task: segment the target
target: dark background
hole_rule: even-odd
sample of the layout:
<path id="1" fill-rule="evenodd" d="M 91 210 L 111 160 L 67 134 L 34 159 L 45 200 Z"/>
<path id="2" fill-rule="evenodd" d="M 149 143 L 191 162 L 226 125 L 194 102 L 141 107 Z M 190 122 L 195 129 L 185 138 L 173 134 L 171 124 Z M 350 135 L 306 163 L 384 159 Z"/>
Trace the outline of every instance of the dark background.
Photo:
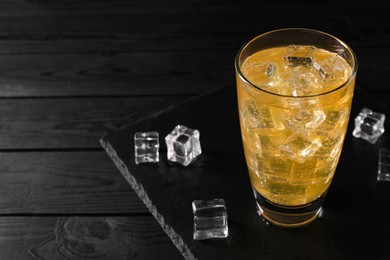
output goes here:
<path id="1" fill-rule="evenodd" d="M 169 1 L 149 0 L 145 1 L 35 0 L 0 0 L 0 259 L 182 259 L 180 254 L 100 146 L 99 139 L 105 134 L 149 117 L 174 104 L 224 86 L 235 84 L 233 60 L 239 48 L 254 36 L 270 30 L 288 27 L 303 27 L 321 30 L 334 35 L 350 45 L 357 55 L 359 65 L 356 85 L 385 104 L 389 104 L 390 95 L 388 79 L 390 72 L 390 4 L 386 1 L 362 1 L 347 4 L 325 1 L 314 4 L 310 1 L 286 4 L 275 1 L 229 1 L 175 0 Z"/>

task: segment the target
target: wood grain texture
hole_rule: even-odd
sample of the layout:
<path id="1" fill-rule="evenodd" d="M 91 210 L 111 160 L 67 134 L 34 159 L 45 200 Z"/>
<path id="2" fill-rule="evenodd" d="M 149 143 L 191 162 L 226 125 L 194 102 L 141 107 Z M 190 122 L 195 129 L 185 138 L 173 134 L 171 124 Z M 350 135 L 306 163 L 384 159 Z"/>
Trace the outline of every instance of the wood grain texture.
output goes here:
<path id="1" fill-rule="evenodd" d="M 0 55 L 1 60 L 0 67 L 0 97 L 81 96 L 86 96 L 175 95 L 196 95 L 227 84 L 234 82 L 234 70 L 233 61 L 235 53 L 217 52 L 193 52 L 172 53 L 168 52 L 160 53 L 149 52 L 143 53 L 83 54 L 51 55 Z"/>
<path id="2" fill-rule="evenodd" d="M 386 20 L 388 5 L 385 1 L 378 1 L 374 4 L 354 4 L 354 8 L 347 4 L 338 3 L 335 9 L 333 5 L 307 4 L 303 7 L 295 4 L 261 3 L 261 15 L 259 15 L 259 3 L 248 1 L 239 5 L 233 1 L 179 1 L 148 1 L 145 5 L 132 1 L 114 1 L 109 4 L 103 1 L 58 1 L 51 3 L 44 1 L 0 2 L 0 53 L 3 54 L 0 70 L 0 96 L 105 95 L 158 94 L 196 94 L 216 85 L 234 81 L 233 68 L 233 59 L 241 45 L 256 35 L 272 29 L 284 27 L 310 27 L 329 32 L 347 43 L 355 50 L 359 61 L 358 83 L 369 92 L 387 92 L 389 88 L 382 83 L 389 70 L 386 58 L 389 54 L 390 36 L 389 24 Z M 313 11 L 320 8 L 320 13 Z"/>
<path id="3" fill-rule="evenodd" d="M 238 49 L 251 38 L 266 31 L 283 27 L 311 27 L 331 33 L 348 43 L 357 54 L 359 63 L 357 85 L 387 104 L 390 99 L 389 87 L 386 83 L 390 68 L 387 61 L 390 48 L 390 26 L 388 22 L 389 4 L 383 0 L 368 3 L 316 2 L 298 4 L 293 3 L 223 0 L 144 0 L 82 0 L 0 0 L 0 231 L 0 259 L 181 259 L 180 255 L 145 208 L 101 149 L 98 140 L 104 134 L 118 129 L 165 110 L 169 106 L 227 85 L 234 85 L 235 79 L 233 61 Z M 116 226 L 111 233 L 107 231 Z"/>
<path id="4" fill-rule="evenodd" d="M 76 215 L 80 214 L 121 215 L 148 214 L 149 212 L 104 152 L 81 152 L 26 152 L 0 153 L 0 215 L 13 215 L 46 214 L 50 215 L 67 214 Z"/>
<path id="5" fill-rule="evenodd" d="M 119 260 L 142 259 L 162 259 L 166 256 L 170 259 L 182 259 L 181 255 L 155 221 L 151 215 L 143 217 L 4 217 L 0 218 L 0 259 L 29 259 L 54 260 L 115 259 Z"/>
<path id="6" fill-rule="evenodd" d="M 6 99 L 0 100 L 0 149 L 4 150 L 33 149 L 45 149 L 100 148 L 98 139 L 104 134 L 146 117 L 181 101 L 182 97 L 156 97 L 142 98 L 130 97 L 128 98 L 76 98 L 50 99 Z"/>
<path id="7" fill-rule="evenodd" d="M 188 97 L 198 95 L 228 84 L 232 84 L 235 80 L 233 61 L 236 51 L 215 50 L 217 51 L 161 52 L 98 54 L 75 54 L 61 55 L 57 54 L 39 55 L 0 55 L 2 61 L 0 65 L 0 97 L 67 97 L 138 96 L 163 95 Z M 390 71 L 390 66 L 386 59 L 390 54 L 390 45 L 372 48 L 364 48 L 360 47 L 355 49 L 359 65 L 356 84 L 370 93 L 389 93 L 389 87 L 385 84 L 386 76 Z"/>

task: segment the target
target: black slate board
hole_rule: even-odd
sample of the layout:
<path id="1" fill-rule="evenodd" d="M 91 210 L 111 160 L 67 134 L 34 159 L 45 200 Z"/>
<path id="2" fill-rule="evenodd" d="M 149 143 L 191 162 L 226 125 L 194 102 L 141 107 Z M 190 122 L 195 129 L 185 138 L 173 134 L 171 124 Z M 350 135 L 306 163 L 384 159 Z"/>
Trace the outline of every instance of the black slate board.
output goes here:
<path id="1" fill-rule="evenodd" d="M 227 86 L 213 92 L 173 107 L 154 117 L 111 133 L 103 137 L 100 142 L 120 171 L 140 197 L 186 259 L 358 259 L 390 259 L 390 220 L 389 216 L 390 202 L 390 182 L 377 182 L 376 179 L 379 148 L 390 147 L 389 130 L 374 145 L 352 136 L 353 119 L 364 106 L 390 116 L 390 109 L 356 88 L 348 131 L 340 161 L 333 181 L 324 204 L 322 217 L 307 226 L 295 229 L 284 229 L 270 225 L 261 219 L 257 214 L 245 163 L 239 129 L 238 116 L 235 86 Z M 196 199 L 212 199 L 223 198 L 226 202 L 230 235 L 226 239 L 198 241 L 193 240 L 193 218 L 191 202 Z M 166 155 L 165 137 L 178 123 L 199 130 L 203 152 L 190 166 L 185 167 L 167 160 Z M 135 165 L 134 160 L 133 136 L 136 131 L 158 131 L 160 135 L 160 162 L 156 164 L 147 164 Z M 385 124 L 390 131 L 390 117 Z"/>

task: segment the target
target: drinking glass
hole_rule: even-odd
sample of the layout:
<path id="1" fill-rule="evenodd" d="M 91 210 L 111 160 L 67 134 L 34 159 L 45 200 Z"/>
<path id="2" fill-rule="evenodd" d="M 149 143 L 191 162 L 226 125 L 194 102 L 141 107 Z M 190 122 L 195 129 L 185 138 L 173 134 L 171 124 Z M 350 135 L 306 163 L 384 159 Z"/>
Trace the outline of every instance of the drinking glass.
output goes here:
<path id="1" fill-rule="evenodd" d="M 350 115 L 357 69 L 357 59 L 351 48 L 339 39 L 327 33 L 312 29 L 302 28 L 286 28 L 267 32 L 256 37 L 242 46 L 235 59 L 238 104 L 242 141 L 249 175 L 259 213 L 270 223 L 284 227 L 298 227 L 310 223 L 318 216 L 335 172 L 341 153 Z"/>

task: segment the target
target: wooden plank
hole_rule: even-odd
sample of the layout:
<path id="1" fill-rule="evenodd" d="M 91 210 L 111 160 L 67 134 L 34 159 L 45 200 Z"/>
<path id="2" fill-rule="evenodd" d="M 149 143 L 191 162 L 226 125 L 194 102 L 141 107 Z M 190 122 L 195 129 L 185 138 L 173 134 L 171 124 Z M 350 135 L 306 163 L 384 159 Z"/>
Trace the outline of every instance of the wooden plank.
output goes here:
<path id="1" fill-rule="evenodd" d="M 251 0 L 243 1 L 238 5 L 236 1 L 232 0 L 228 1 L 223 1 L 223 5 L 220 0 L 202 2 L 190 0 L 184 1 L 143 1 L 143 5 L 136 1 L 112 1 L 108 4 L 105 0 L 95 1 L 75 1 L 71 0 L 51 2 L 44 0 L 37 0 L 33 1 L 25 0 L 17 1 L 0 1 L 0 17 L 21 17 L 21 22 L 32 17 L 37 18 L 47 17 L 76 16 L 84 17 L 85 21 L 89 23 L 98 22 L 98 20 L 92 21 L 88 21 L 88 16 L 99 15 L 126 16 L 152 13 L 157 15 L 162 14 L 177 14 L 181 13 L 186 14 L 211 14 L 215 15 L 216 13 L 229 14 L 233 12 L 241 15 L 250 14 L 262 14 L 263 17 L 274 17 L 275 21 L 279 14 L 284 15 L 283 18 L 292 18 L 299 14 L 306 14 L 306 17 L 300 16 L 299 18 L 304 19 L 316 17 L 324 19 L 327 17 L 332 17 L 344 14 L 347 18 L 352 17 L 369 20 L 371 17 L 379 19 L 375 14 L 379 14 L 386 13 L 387 3 L 381 3 L 378 1 L 370 5 L 364 3 L 351 5 L 347 3 L 339 2 L 336 9 L 333 5 L 324 5 L 320 3 L 315 3 L 307 4 L 305 9 L 302 5 L 294 3 L 285 3 L 265 2 L 260 4 Z M 308 11 L 309 8 L 322 8 L 323 12 L 318 12 Z M 361 11 L 366 11 L 366 16 L 361 16 Z M 266 10 L 273 10 L 273 13 L 267 13 Z M 263 10 L 255 9 L 255 7 L 259 8 L 261 6 Z M 69 24 L 76 22 L 70 20 Z M 248 15 L 248 20 L 253 18 Z M 47 26 L 56 26 L 54 24 Z"/>
<path id="2" fill-rule="evenodd" d="M 206 51 L 145 52 L 137 53 L 105 54 L 54 54 L 40 55 L 36 54 L 2 55 L 0 66 L 0 97 L 41 97 L 74 96 L 92 96 L 153 95 L 197 95 L 209 90 L 233 83 L 235 80 L 233 64 L 236 50 L 210 50 Z M 390 91 L 386 83 L 386 75 L 390 73 L 390 66 L 384 57 L 390 56 L 390 49 L 386 46 L 378 48 L 355 48 L 359 64 L 357 84 L 369 92 L 383 92 Z"/>
<path id="3" fill-rule="evenodd" d="M 50 98 L 46 99 L 0 99 L 0 150 L 41 149 L 93 149 L 100 148 L 98 140 L 103 134 L 135 122 L 152 114 L 161 112 L 168 106 L 179 103 L 183 100 L 183 97 L 135 97 L 121 98 L 60 98 L 54 99 Z"/>
<path id="4" fill-rule="evenodd" d="M 119 128 L 134 122 L 166 107 L 180 102 L 188 97 L 177 96 L 167 97 L 142 97 L 84 98 L 32 99 L 0 99 L 0 132 L 1 136 L 0 141 L 0 149 L 56 149 L 85 148 L 100 148 L 97 140 L 105 133 Z M 374 84 L 378 79 L 373 78 L 371 83 L 368 79 L 359 74 L 358 81 L 359 85 L 364 89 L 369 88 L 372 92 L 375 86 L 379 86 L 388 87 L 381 83 Z M 385 95 L 380 95 L 383 102 L 388 102 Z"/>
<path id="5" fill-rule="evenodd" d="M 359 62 L 358 84 L 370 92 L 388 90 L 384 83 L 389 67 L 383 57 L 388 56 L 390 41 L 389 26 L 385 19 L 387 10 L 380 5 L 356 5 L 353 10 L 342 6 L 336 10 L 330 6 L 332 12 L 323 11 L 323 16 L 307 11 L 296 5 L 262 5 L 265 15 L 255 15 L 257 4 L 237 5 L 232 2 L 221 5 L 216 1 L 208 3 L 183 2 L 179 5 L 176 1 L 165 3 L 150 2 L 152 7 L 134 2 L 115 1 L 108 6 L 99 1 L 95 3 L 88 2 L 60 1 L 53 5 L 37 4 L 22 1 L 18 4 L 4 2 L 0 14 L 0 53 L 11 54 L 16 57 L 3 56 L 1 71 L 0 96 L 42 96 L 91 95 L 132 95 L 178 93 L 187 94 L 209 88 L 209 84 L 219 84 L 227 80 L 233 82 L 232 61 L 237 50 L 245 41 L 262 32 L 272 29 L 288 26 L 311 26 L 331 33 L 349 43 L 358 54 Z M 267 14 L 266 10 L 278 11 L 278 16 Z M 99 88 L 90 91 L 98 82 L 102 83 Z M 37 58 L 37 53 L 52 55 Z M 75 55 L 74 52 L 87 53 L 92 55 Z M 366 15 L 361 17 L 358 10 L 364 10 Z M 32 7 L 20 10 L 21 5 Z M 358 24 L 360 27 L 351 27 L 350 24 Z M 70 54 L 62 56 L 55 53 Z M 206 69 L 202 66 L 213 65 Z M 127 87 L 131 81 L 132 88 Z M 280 15 L 286 19 L 279 19 Z M 302 19 L 295 19 L 298 15 Z M 190 62 L 197 61 L 196 65 Z M 101 19 L 106 21 L 103 25 Z"/>
<path id="6" fill-rule="evenodd" d="M 390 106 L 390 101 L 389 103 L 390 97 L 390 92 L 389 90 L 386 92 L 377 92 L 369 93 L 378 100 L 379 100 L 384 104 L 388 104 L 386 105 Z"/>
<path id="7" fill-rule="evenodd" d="M 11 23 L 9 18 L 0 19 L 0 34 L 1 44 L 0 54 L 33 53 L 66 53 L 77 52 L 81 53 L 122 51 L 127 52 L 146 51 L 205 50 L 236 50 L 245 42 L 256 35 L 273 29 L 285 27 L 305 27 L 310 23 L 310 27 L 325 31 L 341 38 L 353 46 L 368 47 L 384 47 L 390 45 L 390 34 L 384 33 L 390 30 L 387 22 L 381 15 L 371 17 L 371 21 L 361 29 L 350 27 L 349 23 L 365 23 L 366 20 L 360 20 L 356 18 L 347 19 L 341 14 L 334 16 L 320 17 L 316 20 L 312 17 L 307 17 L 297 20 L 286 11 L 279 14 L 288 18 L 281 20 L 276 17 L 261 16 L 254 14 L 238 13 L 232 10 L 231 13 L 214 13 L 204 14 L 178 13 L 174 15 L 143 14 L 124 16 L 106 17 L 107 23 L 103 25 L 97 21 L 103 18 L 92 16 L 87 18 L 73 17 L 54 17 L 53 21 L 41 20 L 35 17 L 21 23 L 21 19 L 27 18 L 16 18 Z M 151 15 L 155 16 L 153 20 L 147 18 Z M 2 27 L 1 25 L 9 23 L 12 25 Z"/>
<path id="8" fill-rule="evenodd" d="M 182 259 L 181 255 L 164 233 L 152 216 L 132 217 L 79 217 L 0 217 L 0 259 L 30 259 L 55 260 L 72 259 L 76 260 L 87 259 L 115 259 L 120 260 L 135 259 L 152 260 L 167 256 L 171 259 Z"/>
<path id="9" fill-rule="evenodd" d="M 276 28 L 287 27 L 305 27 L 309 24 L 313 28 L 327 31 L 356 46 L 388 46 L 390 42 L 389 25 L 386 21 L 387 9 L 383 4 L 371 5 L 354 5 L 353 10 L 349 5 L 338 3 L 338 8 L 328 5 L 313 5 L 323 11 L 319 12 L 310 12 L 296 4 L 261 3 L 261 15 L 259 15 L 259 4 L 255 2 L 242 3 L 238 5 L 232 1 L 222 4 L 217 1 L 198 2 L 194 1 L 151 1 L 143 5 L 137 2 L 115 1 L 107 5 L 104 1 L 90 2 L 58 1 L 49 4 L 26 1 L 22 1 L 18 3 L 6 2 L 0 3 L 0 33 L 1 43 L 0 53 L 23 53 L 84 52 L 115 51 L 119 49 L 125 51 L 164 50 L 218 49 L 225 48 L 236 50 L 243 42 L 257 34 Z M 359 15 L 363 11 L 365 15 Z"/>
<path id="10" fill-rule="evenodd" d="M 234 81 L 234 52 L 194 52 L 167 53 L 159 53 L 150 52 L 146 53 L 93 54 L 41 55 L 2 55 L 0 66 L 0 97 L 81 96 L 160 95 L 195 95 Z"/>
<path id="11" fill-rule="evenodd" d="M 0 170 L 1 174 L 0 187 L 0 215 L 52 214 L 105 214 L 109 215 L 116 214 L 147 214 L 148 211 L 120 173 L 104 152 L 24 152 L 0 153 Z"/>
<path id="12" fill-rule="evenodd" d="M 83 14 L 87 15 L 92 13 L 113 13 L 117 14 L 128 13 L 175 13 L 179 11 L 196 11 L 206 13 L 218 11 L 225 12 L 233 10 L 241 12 L 259 12 L 259 10 L 254 10 L 249 7 L 259 6 L 258 2 L 247 0 L 243 0 L 239 6 L 235 0 L 222 1 L 218 0 L 201 1 L 187 0 L 166 0 L 162 2 L 157 0 L 146 0 L 141 4 L 135 0 L 125 1 L 127 0 L 113 0 L 108 4 L 103 0 L 86 0 L 82 1 L 68 0 L 58 0 L 54 2 L 49 2 L 46 0 L 2 0 L 0 4 L 2 8 L 0 12 L 0 16 L 9 16 L 22 15 L 26 16 L 34 14 L 37 15 L 50 15 L 51 11 L 54 15 L 65 14 Z M 357 3 L 352 6 L 347 3 L 340 2 L 336 9 L 332 6 L 316 3 L 306 4 L 307 8 L 323 7 L 324 10 L 334 10 L 334 13 L 346 12 L 345 7 L 353 11 L 362 10 L 370 11 L 375 10 L 381 11 L 379 7 L 386 7 L 386 2 L 377 0 L 375 4 L 367 5 L 364 3 Z M 276 10 L 298 10 L 302 9 L 302 5 L 294 3 L 285 3 L 265 2 L 260 5 L 266 9 L 273 8 Z M 22 7 L 31 7 L 29 8 L 20 8 Z M 307 14 L 311 14 L 305 10 Z"/>

